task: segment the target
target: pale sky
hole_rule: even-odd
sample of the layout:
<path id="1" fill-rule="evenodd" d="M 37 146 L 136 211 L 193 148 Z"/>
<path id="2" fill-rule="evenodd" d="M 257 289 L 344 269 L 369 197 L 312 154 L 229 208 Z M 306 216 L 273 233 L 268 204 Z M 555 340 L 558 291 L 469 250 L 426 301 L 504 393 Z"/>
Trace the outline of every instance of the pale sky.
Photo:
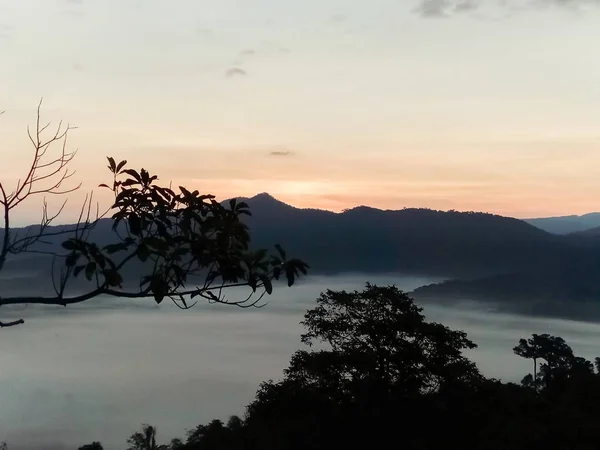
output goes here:
<path id="1" fill-rule="evenodd" d="M 111 155 L 158 174 L 161 179 L 226 198 L 267 192 L 295 206 L 338 210 L 363 204 L 383 208 L 421 207 L 485 211 L 520 217 L 583 213 L 600 209 L 600 0 L 472 1 L 416 0 L 305 0 L 293 2 L 271 0 L 0 0 L 0 106 L 1 154 L 0 179 L 10 186 L 23 171 L 30 152 L 25 127 L 34 122 L 37 103 L 42 95 L 45 120 L 64 120 L 79 127 L 70 136 L 70 147 L 80 149 L 73 166 L 87 191 L 110 179 L 104 157 Z M 38 220 L 41 198 L 24 205 L 17 218 L 23 223 Z M 69 222 L 82 196 L 76 194 L 64 222 Z"/>

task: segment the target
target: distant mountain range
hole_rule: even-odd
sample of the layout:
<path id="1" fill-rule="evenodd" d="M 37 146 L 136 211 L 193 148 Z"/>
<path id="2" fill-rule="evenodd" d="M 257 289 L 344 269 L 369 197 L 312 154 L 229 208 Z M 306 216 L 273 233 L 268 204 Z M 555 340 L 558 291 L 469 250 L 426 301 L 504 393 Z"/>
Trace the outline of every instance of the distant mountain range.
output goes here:
<path id="1" fill-rule="evenodd" d="M 556 234 L 566 234 L 588 230 L 593 228 L 600 227 L 600 212 L 595 212 L 579 216 L 575 215 L 543 218 L 525 219 L 526 222 L 548 232 Z"/>
<path id="2" fill-rule="evenodd" d="M 417 289 L 412 293 L 417 299 L 441 301 L 472 300 L 487 301 L 499 308 L 528 314 L 600 319 L 600 228 L 589 227 L 574 233 L 551 232 L 540 229 L 559 222 L 564 218 L 522 220 L 485 213 L 442 211 L 423 209 L 384 210 L 361 206 L 338 213 L 314 209 L 299 209 L 284 203 L 265 193 L 244 200 L 250 205 L 253 217 L 247 218 L 255 247 L 270 247 L 279 242 L 289 254 L 303 259 L 311 265 L 311 274 L 363 273 L 367 282 L 369 274 L 393 273 L 438 276 L 449 281 Z M 42 255 L 32 254 L 11 260 L 0 275 L 0 294 L 45 290 L 51 287 L 49 275 L 50 260 Z M 106 219 L 92 232 L 91 239 L 103 244 L 113 241 L 110 220 Z M 126 276 L 134 277 L 137 272 L 134 267 Z M 51 245 L 60 245 L 61 239 L 55 239 Z M 586 223 L 591 224 L 593 215 L 588 215 Z"/>

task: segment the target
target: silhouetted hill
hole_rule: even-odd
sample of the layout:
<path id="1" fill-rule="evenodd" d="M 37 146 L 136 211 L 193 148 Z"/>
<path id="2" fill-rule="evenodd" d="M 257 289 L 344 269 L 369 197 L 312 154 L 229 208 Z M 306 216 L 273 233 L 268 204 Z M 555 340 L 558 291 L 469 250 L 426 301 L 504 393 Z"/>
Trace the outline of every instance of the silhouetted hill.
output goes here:
<path id="1" fill-rule="evenodd" d="M 570 233 L 566 236 L 574 241 L 584 241 L 589 244 L 590 243 L 600 242 L 600 226 L 592 228 L 581 231 Z"/>
<path id="2" fill-rule="evenodd" d="M 579 216 L 575 215 L 554 217 L 542 218 L 525 219 L 526 222 L 548 232 L 556 234 L 566 234 L 583 231 L 591 228 L 600 227 L 600 213 L 595 212 Z"/>
<path id="3" fill-rule="evenodd" d="M 285 246 L 291 253 L 307 260 L 317 271 L 328 272 L 400 272 L 442 276 L 477 276 L 557 262 L 569 252 L 569 244 L 564 240 L 517 219 L 482 213 L 445 212 L 426 209 L 383 210 L 362 206 L 339 213 L 310 209 L 300 209 L 284 204 L 270 196 L 263 194 L 247 200 L 254 214 L 248 221 L 254 235 L 256 245 L 263 246 L 278 242 Z"/>
<path id="4" fill-rule="evenodd" d="M 535 299 L 559 299 L 563 301 L 591 299 L 600 291 L 596 280 L 600 280 L 600 230 L 565 236 L 551 234 L 521 220 L 486 213 L 450 211 L 446 212 L 426 209 L 381 210 L 362 205 L 339 213 L 314 209 L 295 208 L 265 193 L 243 200 L 249 203 L 253 216 L 245 219 L 251 229 L 254 247 L 270 247 L 279 242 L 289 254 L 303 259 L 311 264 L 311 274 L 358 273 L 394 273 L 428 275 L 449 278 L 455 281 L 417 290 L 419 296 L 438 296 L 442 298 L 473 297 L 514 304 Z M 10 260 L 0 277 L 2 294 L 31 288 L 47 289 L 51 286 L 49 278 L 50 259 L 43 255 L 33 254 Z M 111 220 L 100 221 L 89 237 L 103 246 L 115 239 L 111 229 Z M 59 246 L 65 237 L 45 239 L 50 242 L 36 249 L 49 250 Z M 141 268 L 132 266 L 125 275 L 127 279 L 136 280 Z M 66 225 L 57 228 L 74 227 Z"/>
<path id="5" fill-rule="evenodd" d="M 451 280 L 418 288 L 411 293 L 418 301 L 432 301 L 446 303 L 473 301 L 485 301 L 494 304 L 496 310 L 535 316 L 571 318 L 578 320 L 598 321 L 600 317 L 600 269 L 597 265 L 580 265 L 572 271 L 559 268 L 544 270 L 534 270 L 483 277 L 475 280 Z"/>

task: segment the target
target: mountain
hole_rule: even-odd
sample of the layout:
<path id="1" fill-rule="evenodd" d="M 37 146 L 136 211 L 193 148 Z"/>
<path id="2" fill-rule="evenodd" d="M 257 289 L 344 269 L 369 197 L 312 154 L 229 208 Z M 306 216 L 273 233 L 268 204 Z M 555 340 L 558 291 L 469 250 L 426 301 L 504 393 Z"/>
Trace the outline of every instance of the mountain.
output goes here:
<path id="1" fill-rule="evenodd" d="M 570 245 L 562 238 L 543 231 L 520 220 L 483 213 L 446 212 L 424 209 L 383 210 L 362 206 L 339 213 L 310 209 L 300 209 L 283 204 L 266 193 L 249 199 L 242 199 L 248 203 L 253 214 L 248 223 L 253 233 L 255 243 L 264 247 L 279 242 L 292 254 L 304 259 L 317 271 L 326 273 L 343 272 L 392 272 L 415 273 L 423 275 L 472 277 L 559 262 L 569 253 Z"/>
<path id="2" fill-rule="evenodd" d="M 554 217 L 526 219 L 524 221 L 545 231 L 556 234 L 566 234 L 583 231 L 591 228 L 600 227 L 600 212 L 595 212 L 579 216 L 575 215 Z"/>
<path id="3" fill-rule="evenodd" d="M 600 294 L 600 230 L 562 235 L 550 233 L 522 220 L 485 213 L 446 211 L 423 209 L 384 210 L 361 206 L 337 213 L 315 209 L 296 208 L 265 193 L 249 198 L 238 198 L 249 204 L 253 216 L 245 218 L 253 236 L 253 246 L 257 248 L 271 247 L 279 242 L 286 250 L 288 255 L 304 259 L 311 267 L 311 274 L 359 273 L 367 274 L 386 273 L 428 275 L 446 278 L 447 282 L 421 288 L 414 292 L 416 298 L 450 301 L 472 298 L 538 314 L 542 311 L 559 311 L 563 314 L 576 314 L 573 308 L 596 301 Z M 51 285 L 49 275 L 50 259 L 44 255 L 33 254 L 11 259 L 0 276 L 2 294 L 49 289 Z M 92 231 L 90 239 L 103 245 L 115 240 L 110 219 L 104 219 Z M 125 275 L 126 279 L 135 280 L 141 267 L 132 266 Z M 49 238 L 50 243 L 39 247 L 47 250 L 60 245 L 61 238 Z M 561 309 L 547 302 L 560 303 Z M 31 233 L 36 227 L 28 227 Z"/>

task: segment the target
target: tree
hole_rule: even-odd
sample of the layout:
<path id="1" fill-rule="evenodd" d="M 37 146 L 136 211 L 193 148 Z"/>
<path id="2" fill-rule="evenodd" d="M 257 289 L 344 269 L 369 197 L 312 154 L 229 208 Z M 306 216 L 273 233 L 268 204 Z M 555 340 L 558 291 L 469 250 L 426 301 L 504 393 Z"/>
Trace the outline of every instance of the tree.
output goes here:
<path id="1" fill-rule="evenodd" d="M 311 346 L 317 343 L 326 344 L 330 349 L 319 352 L 300 352 L 296 354 L 287 372 L 288 376 L 304 376 L 303 370 L 311 371 L 311 363 L 319 364 L 320 355 L 329 355 L 337 359 L 337 364 L 344 373 L 343 378 L 355 381 L 361 379 L 420 392 L 434 391 L 456 381 L 469 381 L 480 376 L 475 365 L 462 355 L 463 350 L 476 348 L 476 344 L 469 340 L 464 332 L 451 330 L 441 324 L 426 321 L 421 308 L 416 306 L 412 298 L 394 286 L 381 287 L 367 283 L 365 290 L 352 292 L 328 290 L 317 299 L 317 306 L 306 313 L 302 325 L 308 330 L 301 338 L 303 343 Z"/>
<path id="2" fill-rule="evenodd" d="M 157 428 L 154 426 L 146 424 L 142 424 L 142 430 L 135 433 L 126 441 L 129 446 L 126 450 L 168 450 L 168 447 L 165 445 L 157 445 L 156 438 Z"/>
<path id="3" fill-rule="evenodd" d="M 535 386 L 538 378 L 537 373 L 537 360 L 541 358 L 542 347 L 542 343 L 540 342 L 542 338 L 538 334 L 533 334 L 531 338 L 527 339 L 520 339 L 518 345 L 513 348 L 513 352 L 517 355 L 522 357 L 526 359 L 533 359 L 533 385 Z"/>
<path id="4" fill-rule="evenodd" d="M 173 438 L 168 446 L 168 450 L 183 450 L 185 449 L 185 445 L 183 441 L 179 438 Z"/>
<path id="5" fill-rule="evenodd" d="M 0 271 L 10 255 L 28 252 L 52 254 L 53 264 L 52 278 L 55 292 L 50 296 L 21 296 L 0 298 L 0 305 L 37 304 L 68 306 L 102 295 L 126 298 L 153 298 L 159 305 L 166 297 L 183 309 L 191 308 L 190 300 L 198 297 L 214 302 L 245 307 L 259 306 L 262 298 L 273 291 L 273 281 L 285 277 L 291 287 L 297 277 L 307 273 L 308 264 L 296 259 L 286 259 L 285 250 L 275 244 L 276 253 L 269 254 L 267 250 L 252 248 L 249 230 L 242 218 L 251 214 L 247 204 L 231 199 L 227 207 L 216 201 L 213 195 L 203 195 L 179 185 L 178 191 L 157 184 L 158 178 L 144 169 L 136 170 L 126 167 L 127 161 L 116 162 L 112 157 L 107 157 L 113 183 L 99 185 L 112 190 L 114 202 L 108 211 L 91 219 L 91 195 L 86 198 L 77 225 L 50 232 L 47 227 L 60 214 L 49 215 L 44 201 L 43 220 L 35 233 L 22 236 L 12 230 L 10 223 L 10 213 L 27 198 L 40 194 L 62 195 L 79 188 L 61 189 L 63 182 L 72 176 L 67 167 L 76 153 L 66 153 L 67 134 L 71 127 L 62 132 L 61 126 L 48 140 L 41 137 L 50 125 L 40 126 L 39 106 L 36 132 L 29 134 L 35 150 L 29 173 L 10 195 L 0 182 L 0 204 L 4 213 L 4 230 L 0 255 Z M 90 239 L 90 233 L 103 220 L 112 220 L 109 242 L 101 246 Z M 241 300 L 227 300 L 223 292 L 235 287 L 248 287 L 251 292 Z M 44 157 L 52 144 L 61 142 L 62 152 L 57 158 L 46 161 Z M 59 249 L 44 247 L 48 237 L 68 236 Z M 69 288 L 78 277 L 85 279 L 77 294 L 70 293 Z M 19 324 L 24 320 L 0 323 L 4 327 Z M 50 187 L 37 187 L 39 183 L 49 179 Z M 136 273 L 138 280 L 136 284 L 131 275 Z M 103 218 L 113 211 L 110 219 Z"/>
<path id="6" fill-rule="evenodd" d="M 537 390 L 542 381 L 547 388 L 554 380 L 572 377 L 578 377 L 587 376 L 594 373 L 594 365 L 589 361 L 582 357 L 575 356 L 572 349 L 563 338 L 549 335 L 550 334 L 534 334 L 527 340 L 521 338 L 518 345 L 512 349 L 517 355 L 533 360 L 534 364 L 534 375 L 532 380 L 530 377 L 524 377 L 523 384 L 530 385 Z M 536 372 L 537 360 L 543 360 L 540 366 L 539 374 Z"/>
<path id="7" fill-rule="evenodd" d="M 437 409 L 437 398 L 441 406 L 453 394 L 472 388 L 483 380 L 474 364 L 463 355 L 463 350 L 476 348 L 463 331 L 453 331 L 440 324 L 426 321 L 421 308 L 417 307 L 409 296 L 394 286 L 381 287 L 367 283 L 363 292 L 325 291 L 317 300 L 317 306 L 306 313 L 301 323 L 307 331 L 302 336 L 303 343 L 320 348 L 298 351 L 293 355 L 281 381 L 262 383 L 253 402 L 248 406 L 246 421 L 248 432 L 258 441 L 257 448 L 320 449 L 368 446 L 377 447 L 375 440 L 391 439 L 397 432 L 397 424 L 402 423 L 403 444 L 416 442 L 418 431 L 426 421 L 433 428 L 432 415 L 436 410 L 441 416 L 444 406 Z"/>
<path id="8" fill-rule="evenodd" d="M 82 446 L 77 449 L 79 450 L 103 450 L 103 447 L 101 443 L 96 441 L 95 441 L 90 444 L 87 444 Z"/>

